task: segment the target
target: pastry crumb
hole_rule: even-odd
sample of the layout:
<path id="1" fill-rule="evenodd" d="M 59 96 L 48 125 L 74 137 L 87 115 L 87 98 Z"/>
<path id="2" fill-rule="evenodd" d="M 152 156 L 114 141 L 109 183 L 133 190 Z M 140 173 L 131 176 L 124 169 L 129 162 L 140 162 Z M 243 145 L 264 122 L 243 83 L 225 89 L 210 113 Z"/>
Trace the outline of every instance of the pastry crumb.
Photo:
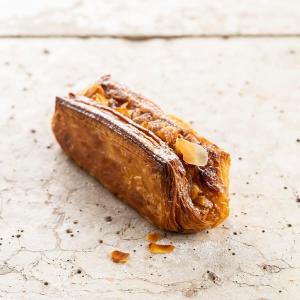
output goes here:
<path id="1" fill-rule="evenodd" d="M 152 243 L 154 243 L 160 240 L 161 238 L 161 237 L 160 233 L 154 232 L 150 232 L 152 233 L 148 233 L 146 237 L 147 241 L 148 241 Z"/>
<path id="2" fill-rule="evenodd" d="M 171 245 L 163 245 L 154 243 L 150 243 L 149 245 L 149 249 L 151 253 L 156 254 L 165 254 L 173 252 L 175 250 L 175 246 Z"/>
<path id="3" fill-rule="evenodd" d="M 121 252 L 123 251 L 114 250 L 111 254 L 111 258 L 114 263 L 127 263 L 129 258 L 129 253 Z"/>

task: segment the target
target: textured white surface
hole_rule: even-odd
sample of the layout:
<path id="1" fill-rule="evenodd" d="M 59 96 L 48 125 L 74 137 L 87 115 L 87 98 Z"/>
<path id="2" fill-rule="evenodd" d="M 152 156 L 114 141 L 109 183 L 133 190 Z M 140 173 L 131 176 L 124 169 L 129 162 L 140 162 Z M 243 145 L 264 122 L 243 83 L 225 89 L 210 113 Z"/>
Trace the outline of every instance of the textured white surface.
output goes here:
<path id="1" fill-rule="evenodd" d="M 204 0 L 132 0 L 128 1 L 116 0 L 75 0 L 51 0 L 29 0 L 25 1 L 13 0 L 0 0 L 0 35 L 91 35 L 127 35 L 131 36 L 164 35 L 203 35 L 258 34 L 300 34 L 300 4 L 298 0 L 283 1 L 279 0 L 224 0 L 220 1 Z"/>
<path id="2" fill-rule="evenodd" d="M 4 40 L 0 41 L 0 246 L 0 295 L 6 299 L 178 299 L 186 298 L 207 299 L 295 299 L 299 296 L 300 260 L 299 186 L 300 178 L 299 158 L 300 150 L 300 106 L 299 95 L 300 41 L 296 39 L 283 39 L 193 40 L 130 42 L 106 39 L 98 40 Z M 83 86 L 100 75 L 111 72 L 116 79 L 154 99 L 166 110 L 189 120 L 200 133 L 220 145 L 232 154 L 231 185 L 231 215 L 224 225 L 212 230 L 193 235 L 165 234 L 164 243 L 172 242 L 177 248 L 171 255 L 150 255 L 144 236 L 153 229 L 146 221 L 103 188 L 94 180 L 68 160 L 55 142 L 50 129 L 50 121 L 54 106 L 54 97 Z M 109 254 L 114 248 L 131 252 L 130 262 L 126 265 L 116 265 L 110 261 Z M 104 221 L 107 216 L 113 217 L 111 222 Z"/>

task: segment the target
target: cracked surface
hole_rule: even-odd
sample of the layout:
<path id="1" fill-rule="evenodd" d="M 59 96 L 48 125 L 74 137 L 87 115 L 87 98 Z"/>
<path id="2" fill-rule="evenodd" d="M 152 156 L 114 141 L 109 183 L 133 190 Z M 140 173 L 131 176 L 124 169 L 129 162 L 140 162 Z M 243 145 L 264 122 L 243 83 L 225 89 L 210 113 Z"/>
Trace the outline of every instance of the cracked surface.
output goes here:
<path id="1" fill-rule="evenodd" d="M 252 0 L 251 5 L 246 1 L 226 0 L 222 1 L 200 0 L 191 0 L 187 1 L 179 0 L 151 0 L 146 2 L 142 0 L 131 0 L 129 5 L 120 0 L 100 1 L 76 0 L 52 1 L 42 0 L 37 3 L 35 0 L 19 1 L 16 6 L 16 1 L 2 0 L 2 8 L 0 12 L 0 36 L 17 35 L 30 35 L 35 36 L 48 35 L 71 36 L 121 36 L 135 39 L 144 38 L 148 36 L 173 36 L 234 35 L 246 34 L 251 35 L 274 35 L 294 34 L 299 35 L 300 17 L 299 0 L 290 0 L 288 6 L 283 0 Z"/>
<path id="2" fill-rule="evenodd" d="M 0 123 L 0 296 L 9 299 L 82 299 L 86 298 L 101 299 L 219 299 L 225 292 L 227 299 L 296 299 L 299 291 L 300 263 L 299 185 L 300 171 L 297 167 L 300 149 L 299 116 L 300 107 L 299 90 L 300 43 L 297 39 L 281 40 L 201 40 L 155 41 L 140 43 L 112 40 L 32 40 L 28 43 L 21 40 L 0 40 L 0 88 L 1 92 Z M 231 186 L 231 215 L 224 225 L 209 231 L 191 235 L 161 233 L 163 244 L 174 243 L 177 251 L 168 255 L 151 256 L 145 236 L 156 229 L 111 194 L 66 158 L 52 136 L 50 122 L 55 96 L 82 88 L 101 74 L 110 72 L 117 79 L 157 101 L 165 110 L 193 122 L 193 126 L 203 135 L 215 141 L 229 151 L 232 157 Z M 131 258 L 127 265 L 115 265 L 108 256 L 114 248 L 130 253 Z"/>

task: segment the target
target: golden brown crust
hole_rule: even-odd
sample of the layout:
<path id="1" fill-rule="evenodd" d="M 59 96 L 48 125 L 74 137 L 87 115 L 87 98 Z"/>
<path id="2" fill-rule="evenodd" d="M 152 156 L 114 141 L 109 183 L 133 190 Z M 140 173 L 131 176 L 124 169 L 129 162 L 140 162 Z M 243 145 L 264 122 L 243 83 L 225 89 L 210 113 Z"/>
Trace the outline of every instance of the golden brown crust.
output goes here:
<path id="1" fill-rule="evenodd" d="M 178 122 L 174 123 L 174 119 L 164 114 L 164 113 L 155 103 L 141 95 L 133 92 L 124 86 L 111 80 L 111 76 L 103 76 L 98 82 L 102 87 L 108 97 L 124 102 L 128 102 L 132 105 L 141 109 L 145 113 L 150 112 L 157 121 L 158 117 L 162 122 L 166 122 L 170 126 L 179 128 L 180 133 L 186 136 L 189 136 L 190 140 L 195 139 L 208 150 L 210 159 L 205 167 L 199 167 L 199 175 L 203 183 L 208 190 L 212 190 L 214 192 L 224 192 L 224 184 L 221 175 L 221 171 L 219 167 L 223 160 L 230 160 L 230 156 L 217 146 L 206 139 L 196 134 L 194 130 L 189 130 L 185 127 L 179 126 Z"/>
<path id="2" fill-rule="evenodd" d="M 100 104 L 86 97 L 72 95 L 67 98 L 57 98 L 55 112 L 52 123 L 53 131 L 59 143 L 68 156 L 94 176 L 106 187 L 157 226 L 165 230 L 187 232 L 192 232 L 216 225 L 223 221 L 228 215 L 228 175 L 230 160 L 229 155 L 205 139 L 195 135 L 194 131 L 185 128 L 164 114 L 158 106 L 151 101 L 111 81 L 109 77 L 101 79 L 99 83 L 105 92 L 105 96 L 112 99 L 116 102 L 131 102 L 131 107 L 140 109 L 143 113 L 149 112 L 159 124 L 167 124 L 187 139 L 195 139 L 205 147 L 209 154 L 209 164 L 204 167 L 199 167 L 188 165 L 181 160 L 172 148 L 172 141 L 164 140 L 165 136 L 161 137 L 143 126 L 133 118 L 123 115 L 114 108 Z M 194 202 L 191 196 L 191 190 L 196 180 L 199 185 L 202 193 L 211 204 L 203 207 Z"/>
<path id="3" fill-rule="evenodd" d="M 209 158 L 207 165 L 203 167 L 191 166 L 184 163 L 190 181 L 192 181 L 200 187 L 202 193 L 213 205 L 212 209 L 206 212 L 206 216 L 202 215 L 202 220 L 207 225 L 202 226 L 215 226 L 221 222 L 227 217 L 229 212 L 228 203 L 229 170 L 230 162 L 230 156 L 216 145 L 204 138 L 198 135 L 192 128 L 188 128 L 188 125 L 167 115 L 155 104 L 150 100 L 137 93 L 133 92 L 124 86 L 111 80 L 111 76 L 104 76 L 98 82 L 105 93 L 106 97 L 121 101 L 121 103 L 128 102 L 129 106 L 139 110 L 140 114 L 139 119 L 144 115 L 153 120 L 155 124 L 155 129 L 149 128 L 153 131 L 173 149 L 175 148 L 176 137 L 182 136 L 187 140 L 198 143 L 207 150 Z M 174 136 L 173 140 L 162 131 L 167 128 L 169 135 Z M 185 219 L 191 219 L 183 215 L 184 223 L 189 222 Z M 205 214 L 205 208 L 202 208 L 202 214 Z M 191 207 L 186 202 L 183 206 Z M 134 122 L 137 119 L 133 118 Z"/>

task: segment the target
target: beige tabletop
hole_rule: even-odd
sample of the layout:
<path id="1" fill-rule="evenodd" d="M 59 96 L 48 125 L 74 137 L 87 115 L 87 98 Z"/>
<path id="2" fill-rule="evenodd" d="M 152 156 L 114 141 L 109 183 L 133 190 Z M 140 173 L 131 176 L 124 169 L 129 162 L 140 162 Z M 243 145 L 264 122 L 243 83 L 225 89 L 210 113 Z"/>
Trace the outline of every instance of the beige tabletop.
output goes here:
<path id="1" fill-rule="evenodd" d="M 298 299 L 300 289 L 300 2 L 272 0 L 260 1 L 192 1 L 169 0 L 99 1 L 0 1 L 0 251 L 0 299 L 171 299 Z M 118 80 L 156 101 L 167 111 L 190 121 L 200 134 L 215 142 L 232 155 L 230 198 L 231 213 L 225 223 L 217 228 L 191 235 L 164 233 L 162 243 L 172 243 L 177 247 L 174 253 L 166 255 L 153 255 L 148 250 L 145 236 L 156 229 L 134 211 L 112 195 L 93 179 L 67 159 L 55 141 L 50 126 L 55 96 L 78 90 L 101 75 L 110 73 Z M 128 265 L 114 264 L 108 256 L 114 248 L 131 253 Z"/>

